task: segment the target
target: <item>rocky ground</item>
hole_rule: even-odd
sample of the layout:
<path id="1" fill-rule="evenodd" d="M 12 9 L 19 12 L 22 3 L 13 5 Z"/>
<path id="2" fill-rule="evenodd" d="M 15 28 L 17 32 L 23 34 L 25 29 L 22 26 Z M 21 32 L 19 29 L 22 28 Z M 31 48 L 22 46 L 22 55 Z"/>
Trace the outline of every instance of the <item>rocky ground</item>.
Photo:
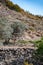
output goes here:
<path id="1" fill-rule="evenodd" d="M 24 16 L 20 13 L 13 10 L 11 10 L 7 7 L 2 5 L 2 3 L 0 3 L 0 22 L 1 20 L 0 25 L 0 31 L 3 31 L 4 30 L 5 30 L 7 35 L 7 32 L 9 37 L 10 33 L 11 32 L 12 34 L 11 30 L 12 32 L 11 25 L 12 24 L 15 22 L 19 22 L 18 21 L 23 23 L 21 24 L 25 23 L 27 28 L 28 28 L 28 30 L 24 32 L 23 33 L 21 37 L 20 38 L 24 40 L 36 40 L 41 39 L 39 38 L 43 36 L 43 18 L 41 21 L 40 19 L 38 20 L 33 19 L 29 18 L 28 17 L 24 15 Z M 1 32 L 0 32 L 0 36 L 1 34 Z M 6 26 L 3 26 L 4 25 Z"/>
<path id="2" fill-rule="evenodd" d="M 34 51 L 34 49 L 26 48 L 10 48 L 4 49 L 6 48 L 2 49 L 4 48 L 0 48 L 0 65 L 24 65 L 24 62 L 27 61 L 28 63 L 32 63 L 35 65 L 37 64 L 35 64 L 34 63 L 34 58 L 33 60 L 32 55 Z"/>
<path id="3" fill-rule="evenodd" d="M 28 18 L 28 17 L 21 14 L 22 14 L 13 10 L 10 10 L 8 7 L 5 6 L 2 3 L 0 3 L 0 65 L 24 65 L 24 62 L 27 61 L 28 63 L 32 63 L 33 65 L 37 65 L 37 62 L 34 60 L 34 58 L 32 57 L 32 55 L 36 48 L 35 48 L 33 43 L 31 43 L 31 41 L 36 41 L 36 40 L 39 40 L 43 36 L 43 19 L 42 20 L 39 19 L 39 20 L 37 19 Z M 13 44 L 10 44 L 10 45 L 9 44 L 7 46 L 3 46 L 3 42 L 5 42 L 5 39 L 1 39 L 1 37 L 3 38 L 3 35 L 1 34 L 3 31 L 6 31 L 6 33 L 8 33 L 8 36 L 10 35 L 10 32 L 12 33 L 11 24 L 13 24 L 14 22 L 18 22 L 18 21 L 26 24 L 27 28 L 29 29 L 24 31 L 24 30 L 22 36 L 18 37 L 16 41 L 16 43 L 14 43 L 14 47 Z M 22 43 L 19 42 L 22 40 Z M 10 40 L 11 43 L 12 39 Z M 5 36 L 5 34 L 4 35 Z M 25 40 L 23 41 L 23 40 Z M 18 41 L 20 41 L 18 42 Z M 14 41 L 14 40 L 13 40 Z M 28 41 L 28 42 L 27 42 Z M 29 41 L 30 41 L 30 42 Z M 24 42 L 24 43 L 23 43 Z"/>

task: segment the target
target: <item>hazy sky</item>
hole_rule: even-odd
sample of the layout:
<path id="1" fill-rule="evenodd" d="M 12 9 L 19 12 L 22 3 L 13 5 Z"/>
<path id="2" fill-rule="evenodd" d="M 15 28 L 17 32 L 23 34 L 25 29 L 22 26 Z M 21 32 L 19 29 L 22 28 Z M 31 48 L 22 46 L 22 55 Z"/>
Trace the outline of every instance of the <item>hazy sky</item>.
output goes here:
<path id="1" fill-rule="evenodd" d="M 43 17 L 43 0 L 10 0 L 14 3 L 17 4 L 22 8 L 25 10 L 26 10 L 33 14 L 38 15 L 42 15 Z"/>

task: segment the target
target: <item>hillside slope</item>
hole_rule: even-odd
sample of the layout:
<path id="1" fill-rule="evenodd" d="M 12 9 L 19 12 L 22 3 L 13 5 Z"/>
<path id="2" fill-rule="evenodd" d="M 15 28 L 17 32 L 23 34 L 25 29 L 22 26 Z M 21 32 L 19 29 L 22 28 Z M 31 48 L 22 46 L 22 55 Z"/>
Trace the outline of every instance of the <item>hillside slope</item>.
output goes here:
<path id="1" fill-rule="evenodd" d="M 32 19 L 32 14 L 31 17 L 29 17 L 28 18 L 26 14 L 25 16 L 25 13 L 24 15 L 20 12 L 14 11 L 16 10 L 11 9 L 7 6 L 3 4 L 2 3 L 1 1 L 4 1 L 2 0 L 0 0 L 0 34 L 0 39 L 3 39 L 12 38 L 13 34 L 12 36 L 13 30 L 11 26 L 11 25 L 15 23 L 15 22 L 20 23 L 21 26 L 21 24 L 24 25 L 24 26 L 22 26 L 22 29 L 21 28 L 22 32 L 22 36 L 19 36 L 20 41 L 21 39 L 24 40 L 36 40 L 41 39 L 39 38 L 43 36 L 43 16 L 40 20 L 40 18 L 37 19 L 33 18 Z M 23 29 L 24 29 L 24 27 L 25 25 L 25 29 L 25 30 L 24 30 L 22 30 Z M 29 16 L 30 16 L 30 15 L 28 13 L 28 17 Z M 7 0 L 5 0 L 5 1 L 6 1 Z M 35 17 L 35 16 L 34 15 L 34 17 Z"/>

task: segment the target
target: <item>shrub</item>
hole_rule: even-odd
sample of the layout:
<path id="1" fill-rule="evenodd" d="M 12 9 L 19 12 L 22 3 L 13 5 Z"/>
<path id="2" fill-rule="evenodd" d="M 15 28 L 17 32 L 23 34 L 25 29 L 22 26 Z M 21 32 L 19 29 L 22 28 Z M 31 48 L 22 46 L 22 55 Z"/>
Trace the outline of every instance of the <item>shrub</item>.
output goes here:
<path id="1" fill-rule="evenodd" d="M 0 17 L 0 38 L 2 38 L 6 39 L 7 38 L 11 38 L 12 34 L 12 30 L 13 31 L 10 25 L 7 24 L 9 24 L 6 18 L 2 17 L 1 19 Z"/>
<path id="2" fill-rule="evenodd" d="M 24 23 L 20 22 L 14 22 L 11 26 L 13 29 L 13 34 L 16 33 L 18 34 L 16 35 L 18 35 L 22 34 L 25 29 L 26 29 L 26 25 Z"/>
<path id="3" fill-rule="evenodd" d="M 18 12 L 21 12 L 22 9 L 16 4 L 13 4 L 10 0 L 6 0 L 6 6 L 10 7 L 9 8 Z"/>
<path id="4" fill-rule="evenodd" d="M 37 52 L 39 55 L 43 55 L 43 38 L 40 38 L 42 39 L 38 42 L 39 44 L 37 51 Z"/>
<path id="5" fill-rule="evenodd" d="M 38 45 L 38 49 L 33 53 L 33 57 L 37 64 L 41 65 L 41 64 L 43 61 L 43 39 L 42 37 L 40 41 L 36 41 L 36 42 Z"/>

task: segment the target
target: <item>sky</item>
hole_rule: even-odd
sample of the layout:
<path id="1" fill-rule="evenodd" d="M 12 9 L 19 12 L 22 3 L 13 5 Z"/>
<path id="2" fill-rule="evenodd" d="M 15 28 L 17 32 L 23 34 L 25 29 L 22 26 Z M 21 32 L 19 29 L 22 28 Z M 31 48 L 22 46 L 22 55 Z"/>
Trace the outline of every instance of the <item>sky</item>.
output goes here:
<path id="1" fill-rule="evenodd" d="M 35 15 L 39 15 L 43 16 L 43 0 L 10 0 L 15 4 L 17 4 L 26 11 L 28 11 L 33 14 Z"/>

